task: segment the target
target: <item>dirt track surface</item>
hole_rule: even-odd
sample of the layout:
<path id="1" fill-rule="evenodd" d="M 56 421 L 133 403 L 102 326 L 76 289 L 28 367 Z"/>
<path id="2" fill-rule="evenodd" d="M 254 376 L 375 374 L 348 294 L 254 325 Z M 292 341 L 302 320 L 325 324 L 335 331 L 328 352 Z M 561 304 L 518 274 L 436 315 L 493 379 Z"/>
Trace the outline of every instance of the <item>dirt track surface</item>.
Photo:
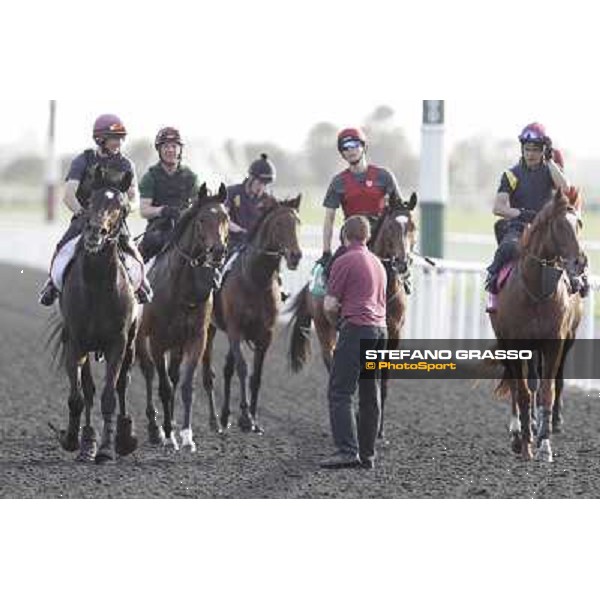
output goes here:
<path id="1" fill-rule="evenodd" d="M 197 395 L 194 424 L 198 453 L 194 455 L 171 455 L 146 444 L 145 399 L 140 372 L 136 369 L 128 401 L 142 445 L 136 454 L 108 466 L 80 465 L 59 447 L 47 425 L 48 421 L 64 427 L 67 421 L 67 377 L 50 369 L 48 354 L 41 350 L 49 312 L 37 306 L 36 297 L 43 273 L 0 264 L 0 498 L 439 498 L 540 498 L 600 496 L 600 397 L 579 392 L 567 391 L 564 433 L 554 438 L 554 464 L 525 463 L 511 454 L 507 430 L 508 404 L 492 399 L 492 382 L 481 381 L 475 388 L 472 382 L 392 382 L 392 395 L 387 414 L 388 445 L 381 447 L 377 470 L 370 472 L 359 470 L 329 473 L 318 470 L 318 462 L 332 451 L 325 400 L 326 379 L 323 367 L 315 357 L 303 374 L 292 376 L 287 370 L 285 334 L 280 332 L 267 361 L 259 413 L 267 434 L 261 437 L 242 434 L 235 426 L 221 438 L 207 430 L 208 410 L 202 393 Z M 225 341 L 220 334 L 217 352 L 220 372 Z M 102 420 L 96 407 L 95 426 L 99 432 Z"/>

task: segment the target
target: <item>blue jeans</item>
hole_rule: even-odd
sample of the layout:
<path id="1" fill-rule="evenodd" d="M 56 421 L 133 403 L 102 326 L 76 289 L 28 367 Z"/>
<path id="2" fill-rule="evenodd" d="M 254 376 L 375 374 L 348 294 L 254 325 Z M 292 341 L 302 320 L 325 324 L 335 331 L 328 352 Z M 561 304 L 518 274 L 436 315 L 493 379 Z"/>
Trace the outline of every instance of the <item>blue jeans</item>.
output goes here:
<path id="1" fill-rule="evenodd" d="M 340 453 L 352 457 L 359 455 L 362 460 L 375 459 L 375 445 L 380 425 L 381 413 L 381 385 L 380 378 L 361 379 L 361 340 L 372 340 L 372 349 L 383 349 L 387 333 L 386 328 L 371 326 L 359 326 L 346 322 L 342 327 L 334 355 L 330 377 L 328 395 L 331 426 L 335 445 Z M 358 387 L 359 394 L 358 415 L 353 410 L 352 399 Z"/>

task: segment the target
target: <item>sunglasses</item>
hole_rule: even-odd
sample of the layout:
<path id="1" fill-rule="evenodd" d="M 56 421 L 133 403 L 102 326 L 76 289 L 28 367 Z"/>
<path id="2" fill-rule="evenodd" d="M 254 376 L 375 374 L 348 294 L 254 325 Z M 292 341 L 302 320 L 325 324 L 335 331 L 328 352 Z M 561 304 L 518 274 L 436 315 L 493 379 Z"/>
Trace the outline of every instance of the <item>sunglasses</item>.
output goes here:
<path id="1" fill-rule="evenodd" d="M 362 145 L 361 141 L 355 140 L 350 140 L 342 143 L 342 148 L 344 151 L 361 147 Z"/>

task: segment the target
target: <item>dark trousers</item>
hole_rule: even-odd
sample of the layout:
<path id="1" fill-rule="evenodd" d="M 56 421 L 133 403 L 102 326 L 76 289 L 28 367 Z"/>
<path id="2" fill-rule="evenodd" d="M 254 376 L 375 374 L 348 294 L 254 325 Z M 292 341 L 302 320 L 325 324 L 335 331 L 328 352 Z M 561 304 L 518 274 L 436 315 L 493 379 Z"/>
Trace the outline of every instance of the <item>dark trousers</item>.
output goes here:
<path id="1" fill-rule="evenodd" d="M 149 262 L 153 258 L 158 255 L 170 240 L 175 227 L 174 223 L 172 219 L 165 219 L 159 217 L 149 223 L 143 238 L 138 247 L 145 263 Z"/>
<path id="2" fill-rule="evenodd" d="M 342 327 L 334 355 L 330 377 L 328 395 L 330 419 L 334 442 L 339 452 L 352 458 L 358 454 L 363 461 L 375 458 L 375 445 L 380 425 L 381 413 L 381 385 L 380 378 L 370 373 L 370 378 L 361 378 L 362 371 L 361 354 L 361 340 L 371 340 L 369 347 L 373 349 L 383 349 L 387 333 L 385 327 L 359 326 L 346 322 Z M 352 399 L 358 387 L 359 395 L 358 416 L 353 409 Z"/>
<path id="3" fill-rule="evenodd" d="M 495 229 L 496 235 L 499 240 L 499 245 L 496 251 L 492 264 L 488 267 L 488 271 L 496 276 L 504 266 L 509 262 L 518 258 L 518 250 L 519 242 L 525 226 L 518 222 L 514 221 Z"/>

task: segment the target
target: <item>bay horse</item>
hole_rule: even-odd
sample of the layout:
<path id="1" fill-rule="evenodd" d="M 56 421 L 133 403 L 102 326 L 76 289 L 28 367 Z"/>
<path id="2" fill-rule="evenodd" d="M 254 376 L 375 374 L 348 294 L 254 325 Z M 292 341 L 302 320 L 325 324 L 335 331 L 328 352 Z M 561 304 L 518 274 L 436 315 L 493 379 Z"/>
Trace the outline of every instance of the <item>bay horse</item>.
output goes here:
<path id="1" fill-rule="evenodd" d="M 137 344 L 140 367 L 146 382 L 148 428 L 150 443 L 180 450 L 174 427 L 174 399 L 182 370 L 181 394 L 184 408 L 183 426 L 181 432 L 183 449 L 196 452 L 192 429 L 192 408 L 194 397 L 194 379 L 197 367 L 206 347 L 207 333 L 213 310 L 213 290 L 215 286 L 215 270 L 221 266 L 226 253 L 229 225 L 229 218 L 224 205 L 227 198 L 227 188 L 222 184 L 217 196 L 211 196 L 205 183 L 192 206 L 182 215 L 167 246 L 158 256 L 148 275 L 154 291 L 154 300 L 144 307 Z M 157 425 L 157 414 L 153 401 L 153 383 L 156 370 L 159 377 L 159 394 L 163 405 L 164 423 L 162 428 Z M 220 432 L 213 394 L 209 394 L 210 426 L 213 431 Z"/>
<path id="2" fill-rule="evenodd" d="M 70 382 L 68 430 L 58 432 L 59 443 L 68 452 L 79 452 L 78 460 L 104 463 L 115 460 L 115 452 L 121 456 L 129 455 L 137 449 L 137 440 L 133 433 L 133 423 L 126 410 L 126 394 L 131 366 L 134 359 L 134 346 L 138 323 L 138 306 L 129 276 L 119 255 L 118 242 L 128 209 L 125 193 L 132 184 L 132 173 L 121 174 L 119 180 L 109 180 L 102 169 L 97 167 L 94 174 L 92 195 L 85 213 L 85 228 L 76 248 L 75 255 L 67 273 L 60 299 L 61 321 L 53 333 L 57 342 L 55 352 L 61 354 L 61 363 L 66 369 Z M 95 389 L 90 366 L 90 353 L 100 353 L 106 358 L 106 373 L 101 405 L 104 425 L 99 449 L 91 420 Z M 120 402 L 115 436 L 114 414 L 117 394 Z M 85 424 L 80 441 L 80 419 L 85 406 Z"/>
<path id="3" fill-rule="evenodd" d="M 388 334 L 386 349 L 397 349 L 406 315 L 407 299 L 402 277 L 409 267 L 410 256 L 416 242 L 417 229 L 413 216 L 413 212 L 418 202 L 417 194 L 413 194 L 407 203 L 399 199 L 390 203 L 374 227 L 369 245 L 370 250 L 379 257 L 385 267 L 388 278 L 386 294 L 387 302 L 387 314 L 386 318 Z M 316 296 L 310 292 L 310 285 L 306 285 L 293 301 L 289 311 L 292 315 L 289 326 L 290 330 L 290 343 L 289 352 L 290 364 L 293 372 L 299 372 L 311 356 L 310 338 L 311 324 L 314 322 L 323 361 L 328 372 L 330 371 L 337 338 L 336 328 L 326 318 L 323 306 L 325 297 Z M 381 383 L 382 405 L 382 416 L 379 434 L 380 439 L 384 437 L 384 408 L 388 393 L 388 372 L 383 370 Z"/>
<path id="4" fill-rule="evenodd" d="M 498 295 L 497 312 L 489 316 L 500 347 L 510 348 L 513 340 L 530 340 L 535 343 L 536 353 L 533 361 L 508 361 L 505 365 L 504 376 L 497 389 L 498 394 L 511 393 L 513 416 L 510 427 L 513 438 L 513 450 L 527 460 L 533 459 L 532 438 L 534 424 L 537 434 L 537 458 L 546 462 L 552 462 L 551 434 L 560 417 L 560 407 L 556 401 L 562 390 L 564 363 L 573 344 L 582 315 L 582 300 L 579 294 L 571 292 L 570 280 L 583 274 L 587 261 L 580 242 L 582 199 L 577 189 L 571 188 L 565 193 L 558 191 L 539 213 L 521 239 L 518 263 Z M 533 399 L 531 380 L 535 380 L 538 369 L 541 380 L 538 393 L 538 423 L 533 422 Z"/>
<path id="5" fill-rule="evenodd" d="M 289 270 L 296 270 L 302 257 L 298 241 L 299 211 L 302 199 L 301 194 L 295 199 L 279 202 L 272 197 L 260 219 L 249 234 L 248 241 L 227 275 L 220 290 L 216 294 L 214 324 L 209 331 L 208 347 L 204 359 L 204 385 L 209 395 L 213 393 L 214 377 L 212 366 L 212 347 L 217 328 L 225 332 L 230 343 L 224 370 L 224 401 L 220 419 L 223 429 L 229 428 L 232 377 L 236 371 L 240 382 L 241 410 L 238 425 L 243 432 L 264 433 L 257 419 L 257 409 L 265 357 L 272 342 L 275 327 L 281 304 L 280 268 L 283 258 Z M 245 340 L 252 349 L 254 357 L 253 372 L 249 380 L 250 404 L 247 391 L 248 366 L 242 351 L 242 344 Z"/>

